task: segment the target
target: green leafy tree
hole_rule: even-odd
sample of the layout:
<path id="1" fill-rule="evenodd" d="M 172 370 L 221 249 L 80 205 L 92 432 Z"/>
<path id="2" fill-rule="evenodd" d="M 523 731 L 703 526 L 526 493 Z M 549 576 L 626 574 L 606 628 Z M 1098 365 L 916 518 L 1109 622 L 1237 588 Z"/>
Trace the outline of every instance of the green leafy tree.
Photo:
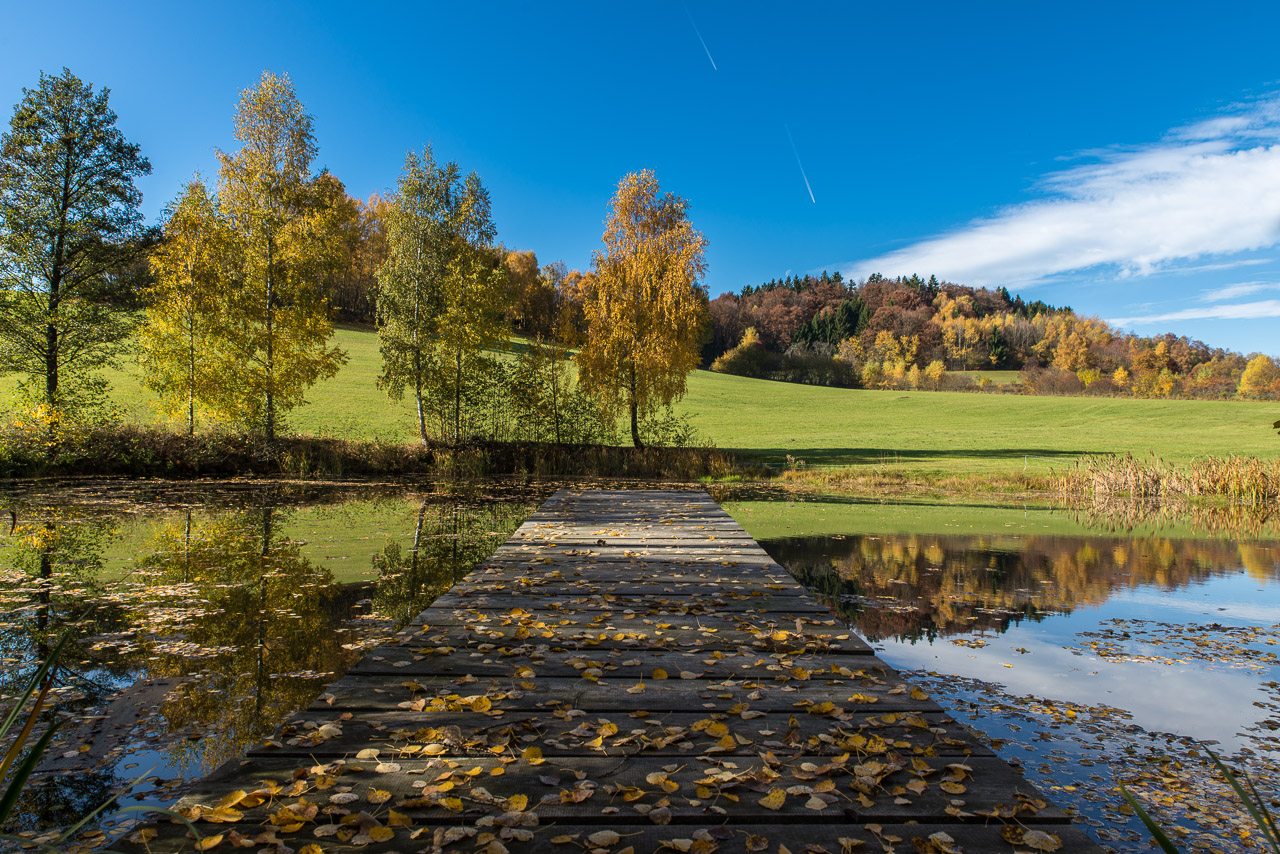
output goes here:
<path id="1" fill-rule="evenodd" d="M 224 416 L 264 433 L 269 442 L 274 440 L 282 414 L 302 402 L 307 387 L 336 373 L 347 357 L 341 350 L 327 346 L 333 329 L 322 285 L 326 257 L 324 187 L 309 171 L 317 149 L 310 119 L 287 77 L 266 72 L 257 86 L 243 92 L 235 118 L 235 135 L 243 146 L 234 154 L 220 153 L 219 208 L 229 235 L 224 259 L 230 272 L 218 329 L 214 368 L 223 379 L 215 406 Z"/>
<path id="2" fill-rule="evenodd" d="M 172 416 L 185 411 L 188 435 L 194 434 L 197 406 L 206 406 L 216 399 L 221 379 L 210 367 L 221 289 L 227 278 L 224 269 L 229 234 L 202 180 L 192 179 L 168 209 L 162 241 L 150 258 L 155 281 L 146 294 L 148 306 L 139 334 L 140 358 L 145 371 L 145 385 L 158 394 L 161 409 Z"/>
<path id="3" fill-rule="evenodd" d="M 150 163 L 119 131 L 106 88 L 97 91 L 65 69 L 57 76 L 42 74 L 36 89 L 26 89 L 10 120 L 9 131 L 0 138 L 0 368 L 27 375 L 27 393 L 45 406 L 54 423 L 78 404 L 101 399 L 106 386 L 90 374 L 112 360 L 131 328 L 132 277 L 126 274 L 146 249 L 150 234 L 138 209 L 142 198 L 133 180 L 150 172 Z"/>
<path id="4" fill-rule="evenodd" d="M 607 413 L 629 412 L 633 445 L 641 448 L 640 422 L 684 395 L 687 375 L 697 366 L 707 317 L 705 293 L 700 293 L 699 279 L 706 273 L 705 238 L 688 222 L 687 201 L 673 194 L 660 195 L 658 181 L 651 170 L 624 176 L 611 203 L 603 239 L 605 250 L 595 252 L 596 282 L 583 305 L 588 325 L 587 339 L 577 356 L 583 386 L 598 399 Z"/>
<path id="5" fill-rule="evenodd" d="M 388 258 L 379 269 L 379 344 L 384 367 L 378 383 L 395 400 L 411 389 L 416 401 L 420 438 L 427 440 L 427 414 L 431 411 L 456 442 L 464 436 L 464 408 L 470 386 L 490 371 L 487 349 L 499 341 L 504 330 L 501 312 L 505 290 L 500 261 L 489 250 L 495 234 L 488 193 L 474 172 L 463 179 L 456 163 L 437 166 L 428 146 L 421 156 L 409 152 L 394 196 L 385 213 Z"/>

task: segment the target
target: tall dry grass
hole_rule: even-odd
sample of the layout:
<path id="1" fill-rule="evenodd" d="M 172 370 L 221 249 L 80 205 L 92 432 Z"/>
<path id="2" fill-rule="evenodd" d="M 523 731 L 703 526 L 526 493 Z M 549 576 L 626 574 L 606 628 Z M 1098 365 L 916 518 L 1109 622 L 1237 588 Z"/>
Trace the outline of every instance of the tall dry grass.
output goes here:
<path id="1" fill-rule="evenodd" d="M 1061 495 L 1152 500 L 1203 497 L 1225 498 L 1233 502 L 1253 504 L 1268 504 L 1280 499 L 1280 460 L 1238 456 L 1198 458 L 1182 466 L 1173 466 L 1153 455 L 1148 459 L 1126 456 L 1084 457 L 1070 469 L 1050 476 L 1052 488 Z"/>

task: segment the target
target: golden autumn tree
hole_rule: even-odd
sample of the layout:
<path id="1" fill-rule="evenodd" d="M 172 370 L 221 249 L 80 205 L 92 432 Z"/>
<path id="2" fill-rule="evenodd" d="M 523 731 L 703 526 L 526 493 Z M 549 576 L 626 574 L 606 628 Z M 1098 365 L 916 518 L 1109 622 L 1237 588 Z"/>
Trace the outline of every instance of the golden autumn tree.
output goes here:
<path id="1" fill-rule="evenodd" d="M 311 163 L 317 150 L 311 121 L 287 77 L 266 72 L 257 86 L 243 92 L 235 115 L 235 135 L 242 145 L 236 153 L 220 152 L 219 207 L 230 237 L 226 254 L 230 269 L 219 326 L 216 369 L 221 378 L 216 406 L 226 417 L 261 432 L 272 442 L 282 413 L 301 403 L 306 389 L 319 379 L 332 376 L 345 360 L 345 353 L 327 345 L 333 329 L 322 286 L 326 248 L 324 229 L 329 218 L 323 204 L 327 184 L 311 174 Z"/>
<path id="2" fill-rule="evenodd" d="M 641 447 L 639 423 L 661 406 L 667 406 L 684 395 L 687 376 L 699 363 L 702 332 L 707 322 L 706 300 L 698 281 L 706 272 L 704 236 L 692 227 L 687 216 L 688 202 L 672 193 L 660 194 L 658 182 L 651 169 L 625 175 L 612 199 L 603 237 L 605 249 L 594 254 L 596 281 L 583 306 L 589 331 L 577 359 L 582 383 L 600 402 L 604 411 L 615 415 L 627 409 L 634 446 Z"/>
<path id="3" fill-rule="evenodd" d="M 486 349 L 498 342 L 505 328 L 501 316 L 505 293 L 504 277 L 490 250 L 495 233 L 488 194 L 475 172 L 463 179 L 456 163 L 437 166 L 428 146 L 421 157 L 410 151 L 396 191 L 384 215 L 388 255 L 379 269 L 378 330 L 383 369 L 378 383 L 395 400 L 411 389 L 416 401 L 420 437 L 426 442 L 428 411 L 458 441 L 464 434 L 464 409 L 476 378 L 491 368 Z"/>
<path id="4" fill-rule="evenodd" d="M 146 292 L 147 307 L 139 335 L 140 360 L 144 369 L 144 384 L 158 395 L 160 409 L 170 417 L 185 414 L 188 435 L 194 434 L 197 406 L 203 407 L 213 400 L 220 380 L 210 369 L 220 290 L 225 281 L 221 271 L 228 239 L 224 225 L 203 181 L 196 176 L 169 207 L 163 229 L 163 239 L 150 258 L 155 283 Z"/>

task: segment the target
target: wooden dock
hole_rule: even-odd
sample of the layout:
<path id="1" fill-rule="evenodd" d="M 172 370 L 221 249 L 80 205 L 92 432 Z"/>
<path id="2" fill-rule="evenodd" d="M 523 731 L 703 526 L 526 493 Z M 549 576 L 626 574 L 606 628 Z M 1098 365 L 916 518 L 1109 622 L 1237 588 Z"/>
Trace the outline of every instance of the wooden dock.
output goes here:
<path id="1" fill-rule="evenodd" d="M 611 854 L 630 852 L 928 852 L 1099 851 L 1068 818 L 920 690 L 904 681 L 774 561 L 703 491 L 560 491 L 544 504 L 495 554 L 419 616 L 392 644 L 373 651 L 269 741 L 205 778 L 179 805 L 203 834 L 222 839 L 208 850 L 273 850 L 277 839 L 294 852 L 543 852 Z M 183 825 L 162 824 L 147 851 L 194 850 Z"/>

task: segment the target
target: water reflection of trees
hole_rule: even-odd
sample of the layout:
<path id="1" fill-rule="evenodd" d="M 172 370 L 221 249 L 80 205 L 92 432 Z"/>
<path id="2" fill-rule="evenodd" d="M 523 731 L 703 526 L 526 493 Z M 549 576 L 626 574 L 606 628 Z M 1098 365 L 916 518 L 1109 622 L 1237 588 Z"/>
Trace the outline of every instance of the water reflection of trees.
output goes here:
<path id="1" fill-rule="evenodd" d="M 1051 536 L 853 535 L 845 537 L 794 538 L 765 542 L 765 548 L 805 584 L 838 601 L 844 613 L 871 639 L 936 637 L 983 629 L 1003 632 L 1010 624 L 1105 601 L 1118 589 L 1146 586 L 1174 589 L 1208 577 L 1239 572 L 1242 568 L 1258 581 L 1280 580 L 1280 548 L 1273 544 L 1149 537 L 1124 538 Z"/>
<path id="2" fill-rule="evenodd" d="M 93 654 L 85 639 L 120 628 L 123 616 L 113 603 L 102 600 L 102 551 L 113 535 L 113 525 L 102 519 L 86 519 L 66 510 L 47 509 L 33 516 L 12 511 L 0 547 L 0 645 L 4 666 L 0 668 L 0 712 L 7 712 L 64 632 L 70 636 L 59 662 L 50 672 L 52 706 L 75 713 L 92 709 L 131 678 L 127 662 L 102 660 Z M 26 786 L 14 814 L 18 817 L 14 830 L 70 823 L 117 791 L 122 782 L 109 767 L 90 774 L 56 778 L 41 786 Z M 52 710 L 42 716 L 41 727 L 53 721 Z"/>
<path id="3" fill-rule="evenodd" d="M 407 504 L 404 492 L 376 492 L 370 500 L 324 500 L 339 516 L 295 514 L 292 492 L 225 490 L 208 503 L 189 499 L 152 504 L 105 499 L 64 504 L 23 495 L 17 525 L 0 516 L 0 702 L 28 677 L 63 630 L 72 629 L 74 642 L 56 676 L 65 684 L 60 712 L 107 715 L 100 728 L 74 721 L 61 738 L 73 745 L 93 741 L 95 751 L 73 759 L 60 756 L 68 748 L 54 746 L 43 785 L 32 787 L 21 808 L 26 828 L 63 824 L 120 789 L 145 768 L 127 762 L 142 751 L 159 751 L 163 776 L 200 774 L 267 734 L 354 662 L 363 648 L 398 629 L 502 542 L 534 506 L 526 495 L 509 502 L 478 495 L 462 498 L 427 495 Z M 341 584 L 322 562 L 333 556 L 350 571 L 349 555 L 371 560 L 376 580 Z M 289 535 L 311 537 L 318 529 L 322 537 L 308 545 Z"/>
<path id="4" fill-rule="evenodd" d="M 152 553 L 140 561 L 139 590 L 130 617 L 141 642 L 148 678 L 180 677 L 183 681 L 163 702 L 161 710 L 167 732 L 192 736 L 174 741 L 168 750 L 173 764 L 189 773 L 206 771 L 272 730 L 286 714 L 309 703 L 325 683 L 351 665 L 355 654 L 345 645 L 351 639 L 345 625 L 361 592 L 336 584 L 331 573 L 300 555 L 300 544 L 287 538 L 281 530 L 286 512 L 266 503 L 250 510 L 168 525 L 157 535 Z"/>
<path id="5" fill-rule="evenodd" d="M 372 557 L 372 566 L 377 575 L 373 604 L 375 613 L 402 626 L 418 614 L 432 601 L 447 590 L 480 561 L 487 557 L 530 512 L 532 505 L 502 503 L 477 507 L 466 507 L 457 503 L 433 504 L 423 500 L 418 512 L 412 541 L 407 550 L 393 540 Z"/>

